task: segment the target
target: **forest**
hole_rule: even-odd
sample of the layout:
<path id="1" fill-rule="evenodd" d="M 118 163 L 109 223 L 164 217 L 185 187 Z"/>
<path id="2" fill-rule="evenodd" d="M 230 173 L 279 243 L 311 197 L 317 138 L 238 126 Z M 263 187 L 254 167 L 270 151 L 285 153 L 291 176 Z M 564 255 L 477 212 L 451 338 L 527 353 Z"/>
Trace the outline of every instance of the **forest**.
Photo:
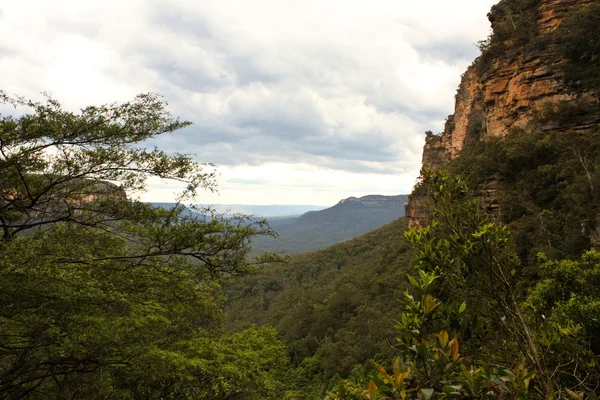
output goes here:
<path id="1" fill-rule="evenodd" d="M 600 7 L 591 1 L 571 12 L 554 32 L 541 33 L 536 28 L 538 0 L 504 0 L 490 11 L 495 32 L 479 46 L 482 52 L 473 65 L 480 79 L 491 76 L 514 49 L 527 49 L 529 58 L 550 51 L 564 59 L 559 71 L 574 100 L 550 104 L 530 116 L 531 124 L 501 136 L 487 135 L 479 125 L 459 153 L 440 168 L 424 168 L 410 198 L 423 200 L 426 216 L 415 226 L 404 217 L 360 237 L 317 251 L 287 256 L 252 252 L 252 238 L 277 234 L 264 219 L 243 215 L 223 216 L 210 208 L 190 207 L 202 191 L 216 190 L 214 165 L 197 163 L 192 156 L 147 148 L 144 141 L 182 129 L 191 123 L 172 117 L 160 95 L 143 94 L 128 102 L 90 106 L 71 112 L 49 95 L 42 103 L 0 92 L 0 104 L 16 111 L 0 118 L 0 399 L 326 399 L 330 400 L 389 399 L 597 399 L 600 382 L 600 125 L 592 122 L 600 113 Z M 187 184 L 176 205 L 168 209 L 129 199 L 127 193 L 144 191 L 153 177 Z"/>

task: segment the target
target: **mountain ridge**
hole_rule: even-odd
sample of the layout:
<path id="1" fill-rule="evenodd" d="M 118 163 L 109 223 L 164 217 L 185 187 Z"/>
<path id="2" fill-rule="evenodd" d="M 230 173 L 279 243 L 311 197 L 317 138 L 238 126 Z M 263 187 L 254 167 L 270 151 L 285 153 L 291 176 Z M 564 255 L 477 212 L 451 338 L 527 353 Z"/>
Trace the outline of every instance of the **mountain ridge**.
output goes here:
<path id="1" fill-rule="evenodd" d="M 273 251 L 285 251 L 291 253 L 316 250 L 359 236 L 382 226 L 404 216 L 404 208 L 409 195 L 386 196 L 382 195 L 369 195 L 358 198 L 351 197 L 340 200 L 336 205 L 322 210 L 307 212 L 295 218 L 275 220 L 269 220 L 270 226 L 279 233 L 279 238 L 261 237 L 255 239 L 253 243 L 255 247 Z"/>

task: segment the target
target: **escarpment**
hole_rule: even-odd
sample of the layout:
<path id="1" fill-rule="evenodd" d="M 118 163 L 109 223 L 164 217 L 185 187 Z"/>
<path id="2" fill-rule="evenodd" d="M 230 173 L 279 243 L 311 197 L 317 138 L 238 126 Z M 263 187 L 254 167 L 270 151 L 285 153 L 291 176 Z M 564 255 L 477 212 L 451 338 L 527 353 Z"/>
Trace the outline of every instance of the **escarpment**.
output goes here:
<path id="1" fill-rule="evenodd" d="M 455 99 L 455 112 L 447 118 L 443 132 L 438 135 L 427 132 L 422 160 L 423 169 L 441 170 L 450 161 L 458 157 L 466 146 L 495 137 L 504 137 L 514 132 L 527 131 L 577 133 L 584 134 L 600 125 L 600 58 L 597 40 L 600 4 L 590 0 L 501 0 L 488 14 L 493 33 L 486 41 L 480 42 L 481 54 L 463 75 Z M 425 193 L 417 188 L 410 197 L 406 213 L 411 227 L 421 226 L 428 213 Z M 489 195 L 493 189 L 483 189 Z"/>

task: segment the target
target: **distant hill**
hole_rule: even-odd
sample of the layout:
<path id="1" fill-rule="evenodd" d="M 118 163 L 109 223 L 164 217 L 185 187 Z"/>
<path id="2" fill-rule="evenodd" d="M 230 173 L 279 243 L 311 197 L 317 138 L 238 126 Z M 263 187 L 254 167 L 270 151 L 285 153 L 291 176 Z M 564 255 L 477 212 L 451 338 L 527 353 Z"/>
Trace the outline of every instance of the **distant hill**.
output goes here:
<path id="1" fill-rule="evenodd" d="M 199 205 L 202 206 L 209 206 L 219 212 L 228 214 L 237 213 L 252 215 L 277 219 L 295 217 L 307 212 L 324 209 L 326 206 L 310 205 L 279 205 L 275 204 L 271 205 L 254 205 L 232 204 L 216 204 L 214 205 Z M 153 205 L 169 209 L 175 204 L 171 203 L 152 202 Z"/>
<path id="2" fill-rule="evenodd" d="M 404 216 L 404 208 L 408 195 L 385 196 L 381 195 L 370 195 L 359 198 L 353 197 L 342 200 L 332 207 L 322 210 L 308 212 L 296 218 L 280 219 L 269 219 L 270 226 L 279 233 L 279 238 L 263 237 L 254 238 L 253 247 L 273 251 L 285 251 L 289 253 L 297 253 L 320 249 L 356 237 L 373 230 Z"/>

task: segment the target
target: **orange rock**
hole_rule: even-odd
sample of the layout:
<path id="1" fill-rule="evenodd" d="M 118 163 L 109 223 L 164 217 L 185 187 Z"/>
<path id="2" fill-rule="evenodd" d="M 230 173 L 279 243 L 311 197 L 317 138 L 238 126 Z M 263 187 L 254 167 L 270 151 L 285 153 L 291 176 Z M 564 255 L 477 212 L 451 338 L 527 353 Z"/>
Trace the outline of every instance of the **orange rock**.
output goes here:
<path id="1" fill-rule="evenodd" d="M 513 41 L 509 40 L 505 44 L 507 49 L 505 54 L 490 60 L 488 70 L 478 73 L 474 63 L 463 75 L 456 97 L 454 114 L 449 116 L 443 133 L 438 137 L 428 136 L 425 141 L 423 156 L 423 167 L 437 169 L 442 168 L 445 163 L 458 155 L 466 143 L 473 140 L 484 140 L 489 137 L 506 136 L 512 129 L 556 129 L 556 125 L 540 123 L 534 116 L 544 110 L 547 104 L 569 101 L 585 101 L 596 102 L 594 96 L 588 93 L 573 93 L 564 83 L 560 68 L 555 68 L 565 61 L 561 52 L 551 45 L 531 55 L 526 47 L 519 48 L 514 45 Z M 541 0 L 537 12 L 538 31 L 543 35 L 555 31 L 563 18 L 573 8 L 589 4 L 593 0 Z M 426 211 L 425 199 L 413 194 L 407 209 L 410 226 L 418 226 Z M 502 21 L 497 12 L 491 19 L 493 29 Z M 587 129 L 592 123 L 586 122 L 580 127 L 574 126 L 569 129 Z"/>

